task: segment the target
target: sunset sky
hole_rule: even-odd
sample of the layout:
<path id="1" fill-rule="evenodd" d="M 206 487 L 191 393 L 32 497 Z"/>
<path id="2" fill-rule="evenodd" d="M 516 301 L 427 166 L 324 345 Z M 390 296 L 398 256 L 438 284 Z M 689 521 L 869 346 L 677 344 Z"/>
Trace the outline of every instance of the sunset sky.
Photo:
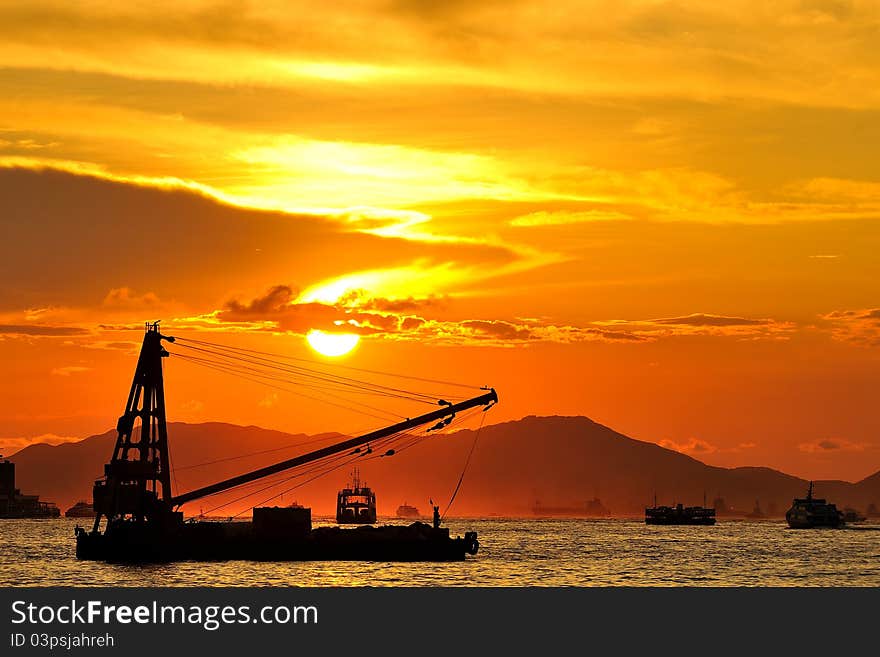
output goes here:
<path id="1" fill-rule="evenodd" d="M 304 340 L 310 330 L 358 334 L 356 349 L 334 363 L 497 387 L 501 400 L 486 422 L 549 414 L 585 415 L 630 436 L 659 443 L 717 465 L 767 465 L 799 476 L 858 480 L 880 468 L 880 4 L 855 0 L 683 2 L 236 2 L 122 3 L 0 0 L 0 369 L 0 448 L 7 454 L 32 442 L 73 440 L 112 428 L 124 405 L 145 320 L 162 319 L 165 333 L 328 362 Z M 220 420 L 297 432 L 354 431 L 376 421 L 171 358 L 165 367 L 170 421 Z"/>

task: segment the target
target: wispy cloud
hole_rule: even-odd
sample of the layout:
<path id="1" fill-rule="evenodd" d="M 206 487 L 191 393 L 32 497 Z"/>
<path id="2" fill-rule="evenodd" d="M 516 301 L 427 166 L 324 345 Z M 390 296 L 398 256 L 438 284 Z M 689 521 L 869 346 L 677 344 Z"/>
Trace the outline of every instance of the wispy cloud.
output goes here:
<path id="1" fill-rule="evenodd" d="M 712 336 L 748 339 L 787 339 L 797 327 L 795 323 L 767 318 L 753 318 L 700 313 L 694 313 L 685 316 L 638 320 L 609 320 L 596 323 L 607 326 L 619 328 L 641 336 L 655 338 L 677 336 Z"/>
<path id="2" fill-rule="evenodd" d="M 853 310 L 837 310 L 820 316 L 821 323 L 819 328 L 826 328 L 831 334 L 834 339 L 866 347 L 873 347 L 880 346 L 880 308 L 868 308 Z"/>
<path id="3" fill-rule="evenodd" d="M 39 337 L 64 337 L 88 335 L 91 332 L 86 328 L 74 326 L 56 326 L 40 324 L 24 325 L 4 324 L 0 324 L 0 335 L 26 336 Z"/>
<path id="4" fill-rule="evenodd" d="M 70 376 L 71 374 L 75 374 L 85 372 L 90 370 L 91 368 L 83 366 L 76 366 L 72 365 L 70 366 L 66 366 L 54 368 L 51 370 L 51 374 L 59 376 Z"/>
<path id="5" fill-rule="evenodd" d="M 4 456 L 9 456 L 18 451 L 34 444 L 45 444 L 56 445 L 68 442 L 79 440 L 79 437 L 69 436 L 64 436 L 50 433 L 46 433 L 32 437 L 0 437 L 0 453 Z"/>
<path id="6" fill-rule="evenodd" d="M 862 452 L 870 446 L 866 443 L 856 443 L 845 439 L 837 438 L 826 438 L 817 440 L 810 442 L 805 442 L 798 445 L 799 450 L 811 454 L 826 454 L 838 452 Z"/>
<path id="7" fill-rule="evenodd" d="M 205 330 L 233 328 L 244 331 L 290 332 L 302 335 L 313 329 L 353 333 L 374 338 L 509 346 L 542 342 L 571 343 L 594 341 L 626 343 L 648 342 L 669 337 L 693 335 L 750 339 L 783 339 L 796 328 L 794 324 L 772 320 L 695 313 L 687 316 L 634 321 L 622 320 L 597 321 L 576 325 L 554 323 L 550 318 L 524 318 L 508 319 L 468 318 L 453 320 L 431 317 L 431 312 L 455 302 L 447 299 L 440 302 L 434 297 L 394 299 L 370 297 L 363 289 L 340 297 L 334 302 L 304 301 L 291 286 L 279 285 L 271 288 L 263 295 L 248 301 L 230 300 L 224 308 L 204 315 L 176 319 L 177 324 Z"/>

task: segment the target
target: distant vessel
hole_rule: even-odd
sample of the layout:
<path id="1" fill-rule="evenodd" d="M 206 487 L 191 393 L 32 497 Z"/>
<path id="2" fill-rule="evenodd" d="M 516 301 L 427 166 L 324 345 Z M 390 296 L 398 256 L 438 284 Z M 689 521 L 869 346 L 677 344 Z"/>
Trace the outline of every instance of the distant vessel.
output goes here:
<path id="1" fill-rule="evenodd" d="M 600 499 L 597 497 L 586 502 L 586 515 L 593 517 L 607 517 L 611 516 L 611 511 L 603 505 Z"/>
<path id="2" fill-rule="evenodd" d="M 861 513 L 857 510 L 853 508 L 846 507 L 843 512 L 844 523 L 854 523 L 863 522 L 867 520 L 867 516 Z"/>
<path id="3" fill-rule="evenodd" d="M 65 517 L 95 517 L 95 512 L 92 504 L 85 501 L 80 501 L 65 511 Z"/>
<path id="4" fill-rule="evenodd" d="M 811 480 L 806 498 L 795 498 L 791 507 L 786 513 L 786 520 L 791 528 L 841 527 L 844 523 L 844 514 L 838 510 L 835 504 L 828 503 L 824 498 L 813 498 L 813 484 Z"/>
<path id="5" fill-rule="evenodd" d="M 409 505 L 405 502 L 399 506 L 396 512 L 396 516 L 399 518 L 420 518 L 421 516 L 420 512 L 416 507 Z"/>
<path id="6" fill-rule="evenodd" d="M 746 518 L 757 519 L 761 519 L 767 517 L 761 509 L 758 499 L 757 501 L 756 499 L 754 508 L 752 512 L 746 514 Z"/>
<path id="7" fill-rule="evenodd" d="M 599 498 L 594 498 L 579 506 L 543 506 L 540 501 L 536 500 L 532 508 L 533 515 L 545 517 L 608 517 L 612 513 L 604 506 Z"/>
<path id="8" fill-rule="evenodd" d="M 352 482 L 350 486 L 340 490 L 337 497 L 336 523 L 341 524 L 375 524 L 377 520 L 376 503 L 376 495 L 365 483 L 362 485 L 359 478 L 359 472 L 356 467 L 352 475 Z"/>
<path id="9" fill-rule="evenodd" d="M 734 515 L 734 510 L 727 504 L 725 499 L 719 494 L 713 501 L 713 507 L 715 510 L 717 516 L 725 516 Z"/>
<path id="10" fill-rule="evenodd" d="M 667 506 L 657 506 L 655 498 L 655 505 L 645 509 L 645 523 L 652 525 L 714 525 L 716 521 L 714 508 L 700 507 L 685 507 L 680 502 L 673 507 Z"/>
<path id="11" fill-rule="evenodd" d="M 52 518 L 60 516 L 60 511 L 54 503 L 48 502 L 41 502 L 38 495 L 22 495 L 15 485 L 15 464 L 6 459 L 0 462 L 0 519 L 35 518 Z"/>

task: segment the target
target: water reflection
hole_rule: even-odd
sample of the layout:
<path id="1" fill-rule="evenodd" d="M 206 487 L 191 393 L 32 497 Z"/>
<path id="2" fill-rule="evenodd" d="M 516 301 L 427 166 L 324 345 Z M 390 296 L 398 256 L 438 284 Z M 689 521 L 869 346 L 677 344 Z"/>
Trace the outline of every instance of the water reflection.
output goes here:
<path id="1" fill-rule="evenodd" d="M 77 561 L 73 556 L 75 519 L 0 521 L 0 585 L 5 586 L 585 586 L 678 586 L 880 586 L 880 531 L 834 530 L 794 531 L 779 522 L 725 521 L 713 527 L 647 527 L 642 522 L 621 520 L 453 519 L 448 523 L 454 536 L 474 528 L 480 533 L 480 554 L 462 563 L 258 562 L 182 563 L 136 566 Z"/>

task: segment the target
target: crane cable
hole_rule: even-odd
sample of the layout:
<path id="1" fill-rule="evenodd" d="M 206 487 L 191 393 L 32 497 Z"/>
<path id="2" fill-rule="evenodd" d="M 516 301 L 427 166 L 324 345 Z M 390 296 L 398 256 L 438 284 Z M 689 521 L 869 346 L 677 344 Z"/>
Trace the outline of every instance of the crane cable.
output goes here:
<path id="1" fill-rule="evenodd" d="M 187 338 L 178 337 L 175 341 L 181 341 L 235 351 L 244 352 L 302 362 L 317 365 L 386 376 L 451 386 L 467 389 L 479 389 L 479 387 L 469 384 L 427 378 L 355 367 L 334 363 L 324 363 L 319 361 L 270 352 L 259 351 L 240 347 L 236 347 Z"/>
<path id="2" fill-rule="evenodd" d="M 343 387 L 349 387 L 392 397 L 399 397 L 416 401 L 420 400 L 429 403 L 434 403 L 435 395 L 397 388 L 369 382 L 308 368 L 278 362 L 267 358 L 232 352 L 227 348 L 221 349 L 214 349 L 186 344 L 178 344 L 178 346 L 228 360 L 239 361 L 250 364 L 324 382 Z"/>
<path id="3" fill-rule="evenodd" d="M 440 519 L 444 520 L 455 499 L 459 491 L 473 454 L 486 416 L 484 412 L 481 417 L 480 424 L 474 437 L 474 440 L 463 467 L 461 475 L 443 514 Z"/>

